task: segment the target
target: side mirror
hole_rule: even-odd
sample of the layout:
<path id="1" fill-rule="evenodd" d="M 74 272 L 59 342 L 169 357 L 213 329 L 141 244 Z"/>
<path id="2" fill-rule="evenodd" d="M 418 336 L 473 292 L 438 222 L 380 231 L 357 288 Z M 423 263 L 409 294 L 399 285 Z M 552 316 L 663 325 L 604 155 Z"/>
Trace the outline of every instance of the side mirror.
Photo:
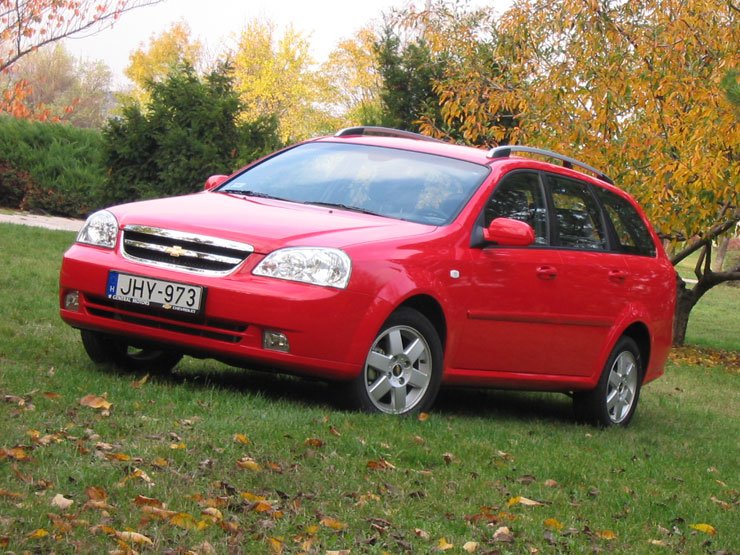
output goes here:
<path id="1" fill-rule="evenodd" d="M 206 180 L 204 190 L 209 191 L 214 189 L 220 185 L 228 179 L 228 175 L 213 175 Z"/>
<path id="2" fill-rule="evenodd" d="M 532 227 L 526 223 L 521 221 L 509 218 L 495 218 L 487 228 L 483 230 L 483 237 L 488 242 L 493 242 L 501 246 L 516 247 L 523 247 L 528 246 L 534 243 L 534 231 Z"/>

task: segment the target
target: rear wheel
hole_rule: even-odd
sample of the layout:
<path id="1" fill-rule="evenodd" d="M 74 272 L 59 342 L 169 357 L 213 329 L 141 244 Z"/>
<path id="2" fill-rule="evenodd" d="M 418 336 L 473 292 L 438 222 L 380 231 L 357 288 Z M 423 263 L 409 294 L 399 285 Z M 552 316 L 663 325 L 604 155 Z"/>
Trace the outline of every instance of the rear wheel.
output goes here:
<path id="1" fill-rule="evenodd" d="M 594 390 L 586 392 L 577 392 L 573 398 L 576 415 L 579 420 L 605 427 L 619 426 L 624 427 L 628 425 L 636 410 L 639 398 L 643 372 L 641 359 L 639 350 L 634 340 L 628 337 L 622 337 L 615 346 L 604 368 L 597 386 Z"/>
<path id="2" fill-rule="evenodd" d="M 123 338 L 95 331 L 81 330 L 81 334 L 83 345 L 90 359 L 97 363 L 106 364 L 111 364 L 124 369 L 150 372 L 155 373 L 167 373 L 184 357 L 180 352 L 149 347 L 137 347 L 132 345 Z"/>
<path id="3" fill-rule="evenodd" d="M 354 407 L 367 412 L 380 412 L 390 414 L 408 414 L 428 410 L 435 399 L 441 383 L 443 359 L 441 341 L 434 327 L 425 316 L 413 309 L 402 307 L 392 314 L 384 324 L 370 348 L 361 373 L 348 387 L 348 393 Z"/>

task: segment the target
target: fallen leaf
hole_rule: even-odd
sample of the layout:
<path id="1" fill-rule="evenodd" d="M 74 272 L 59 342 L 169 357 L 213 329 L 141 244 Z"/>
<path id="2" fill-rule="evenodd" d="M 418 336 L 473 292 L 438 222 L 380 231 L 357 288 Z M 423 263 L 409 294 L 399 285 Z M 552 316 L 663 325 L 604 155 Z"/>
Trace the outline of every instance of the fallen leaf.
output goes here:
<path id="1" fill-rule="evenodd" d="M 146 497 L 138 494 L 134 500 L 134 504 L 140 506 L 147 506 L 160 507 L 160 508 L 164 507 L 164 503 L 158 499 Z"/>
<path id="2" fill-rule="evenodd" d="M 169 462 L 165 459 L 161 457 L 157 457 L 152 461 L 152 465 L 158 468 L 165 468 L 169 466 Z"/>
<path id="3" fill-rule="evenodd" d="M 563 528 L 563 524 L 556 519 L 554 518 L 549 518 L 544 521 L 545 528 L 546 527 L 555 530 L 560 530 Z"/>
<path id="4" fill-rule="evenodd" d="M 333 426 L 330 426 L 329 428 L 329 432 L 336 437 L 341 437 L 341 434 L 338 429 Z"/>
<path id="5" fill-rule="evenodd" d="M 106 491 L 102 488 L 93 486 L 90 486 L 85 489 L 85 493 L 89 500 L 99 501 L 103 501 L 107 499 L 107 495 Z"/>
<path id="6" fill-rule="evenodd" d="M 320 524 L 328 528 L 335 530 L 342 530 L 346 529 L 348 525 L 334 518 L 329 517 L 325 517 L 321 519 Z"/>
<path id="7" fill-rule="evenodd" d="M 474 553 L 478 550 L 479 544 L 478 542 L 471 541 L 467 541 L 463 546 L 463 550 L 467 552 L 468 553 Z"/>
<path id="8" fill-rule="evenodd" d="M 137 544 L 153 545 L 153 541 L 145 535 L 136 532 L 128 531 L 115 532 L 116 537 L 126 542 Z"/>
<path id="9" fill-rule="evenodd" d="M 233 439 L 236 443 L 240 443 L 241 444 L 246 445 L 250 444 L 250 441 L 246 435 L 239 433 L 235 434 L 234 433 Z"/>
<path id="10" fill-rule="evenodd" d="M 0 489 L 0 498 L 5 497 L 3 498 L 13 499 L 18 500 L 16 499 L 21 499 L 23 498 L 22 494 L 11 492 L 7 490 L 3 489 Z"/>
<path id="11" fill-rule="evenodd" d="M 150 376 L 151 375 L 147 374 L 144 377 L 139 380 L 134 381 L 131 385 L 134 389 L 138 389 L 142 387 L 145 383 L 146 384 Z"/>
<path id="12" fill-rule="evenodd" d="M 445 464 L 450 465 L 454 460 L 454 455 L 451 453 L 447 452 L 443 454 L 443 459 L 445 463 Z"/>
<path id="13" fill-rule="evenodd" d="M 618 535 L 614 532 L 610 530 L 603 530 L 601 531 L 597 531 L 596 534 L 599 538 L 610 541 L 616 539 Z"/>
<path id="14" fill-rule="evenodd" d="M 191 514 L 182 512 L 172 515 L 169 519 L 169 523 L 173 525 L 187 530 L 194 529 L 198 529 L 198 522 Z"/>
<path id="15" fill-rule="evenodd" d="M 430 417 L 429 413 L 424 412 L 420 412 L 418 416 L 418 420 L 421 422 L 426 422 L 429 418 Z"/>
<path id="16" fill-rule="evenodd" d="M 691 524 L 689 527 L 697 531 L 710 535 L 716 535 L 716 529 L 712 525 L 703 523 L 699 523 L 697 524 Z"/>
<path id="17" fill-rule="evenodd" d="M 454 544 L 450 544 L 446 539 L 445 537 L 441 537 L 438 541 L 437 545 L 437 549 L 444 551 L 454 548 Z"/>
<path id="18" fill-rule="evenodd" d="M 547 479 L 544 483 L 544 486 L 553 488 L 558 486 L 559 485 L 557 481 L 551 479 Z"/>
<path id="19" fill-rule="evenodd" d="M 60 494 L 54 496 L 51 502 L 52 506 L 65 510 L 69 508 L 74 502 L 73 500 L 66 498 Z"/>
<path id="20" fill-rule="evenodd" d="M 415 528 L 414 531 L 415 535 L 420 538 L 425 540 L 429 540 L 430 538 L 430 534 L 424 530 L 423 529 Z"/>
<path id="21" fill-rule="evenodd" d="M 307 446 L 315 448 L 320 448 L 324 446 L 326 442 L 318 438 L 307 438 L 304 443 Z"/>
<path id="22" fill-rule="evenodd" d="M 210 519 L 214 522 L 218 522 L 223 520 L 223 516 L 220 510 L 216 508 L 212 507 L 207 507 L 201 511 L 201 515 L 202 515 Z"/>
<path id="23" fill-rule="evenodd" d="M 259 472 L 262 468 L 255 460 L 247 456 L 245 456 L 236 461 L 236 465 L 240 468 L 249 470 L 255 472 Z"/>
<path id="24" fill-rule="evenodd" d="M 663 547 L 667 547 L 668 545 L 665 541 L 652 539 L 653 540 L 649 540 L 649 543 L 652 545 Z"/>
<path id="25" fill-rule="evenodd" d="M 277 555 L 282 555 L 284 548 L 284 543 L 280 538 L 270 537 L 267 539 L 270 553 Z"/>
<path id="26" fill-rule="evenodd" d="M 109 410 L 113 406 L 104 396 L 100 396 L 89 394 L 80 399 L 79 403 L 83 406 L 95 409 Z"/>
<path id="27" fill-rule="evenodd" d="M 541 506 L 544 504 L 541 502 L 532 500 L 525 497 L 520 496 L 516 496 L 508 500 L 507 505 L 510 507 L 514 505 L 519 504 L 530 507 L 537 506 Z"/>
<path id="28" fill-rule="evenodd" d="M 107 460 L 113 460 L 122 462 L 126 462 L 131 460 L 131 456 L 127 454 L 123 453 L 107 453 L 104 455 Z"/>
<path id="29" fill-rule="evenodd" d="M 396 467 L 388 461 L 381 458 L 382 459 L 368 461 L 367 467 L 372 470 L 394 470 Z"/>
<path id="30" fill-rule="evenodd" d="M 54 392 L 43 392 L 42 395 L 47 398 L 53 400 L 60 398 L 62 395 L 58 393 Z"/>
<path id="31" fill-rule="evenodd" d="M 514 541 L 513 535 L 508 527 L 502 526 L 495 531 L 493 535 L 493 540 L 497 542 L 510 543 Z"/>
<path id="32" fill-rule="evenodd" d="M 48 531 L 42 528 L 40 528 L 33 531 L 26 536 L 29 538 L 34 539 L 38 539 L 43 538 L 49 535 Z"/>
<path id="33" fill-rule="evenodd" d="M 169 445 L 169 448 L 173 450 L 182 450 L 187 448 L 186 444 L 182 442 L 178 443 L 173 443 Z"/>
<path id="34" fill-rule="evenodd" d="M 733 506 L 729 503 L 719 499 L 715 496 L 712 496 L 710 499 L 711 501 L 719 506 L 723 509 L 726 510 L 730 510 Z"/>

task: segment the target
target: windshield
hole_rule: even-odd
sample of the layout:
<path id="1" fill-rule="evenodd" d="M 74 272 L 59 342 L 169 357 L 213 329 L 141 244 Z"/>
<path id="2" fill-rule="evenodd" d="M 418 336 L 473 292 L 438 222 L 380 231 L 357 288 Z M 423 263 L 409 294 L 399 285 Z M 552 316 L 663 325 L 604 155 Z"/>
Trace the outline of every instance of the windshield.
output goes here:
<path id="1" fill-rule="evenodd" d="M 489 173 L 487 166 L 435 155 L 366 145 L 331 143 L 306 143 L 278 154 L 236 176 L 216 190 L 222 192 L 276 198 L 289 201 L 335 207 L 431 225 L 443 225 L 452 221 Z"/>

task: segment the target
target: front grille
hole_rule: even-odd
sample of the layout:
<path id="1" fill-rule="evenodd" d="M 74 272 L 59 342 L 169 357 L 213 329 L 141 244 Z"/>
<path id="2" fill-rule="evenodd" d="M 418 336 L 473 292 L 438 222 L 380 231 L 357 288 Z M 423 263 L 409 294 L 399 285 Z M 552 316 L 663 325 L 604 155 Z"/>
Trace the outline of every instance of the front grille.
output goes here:
<path id="1" fill-rule="evenodd" d="M 139 225 L 126 225 L 123 231 L 122 251 L 124 258 L 156 266 L 203 274 L 218 275 L 228 274 L 243 262 L 254 250 L 253 245 L 208 236 Z"/>
<path id="2" fill-rule="evenodd" d="M 165 312 L 150 309 L 140 306 L 123 303 L 108 298 L 85 295 L 85 306 L 87 311 L 94 316 L 190 335 L 232 343 L 238 343 L 243 341 L 248 324 L 231 322 L 213 319 L 206 319 L 202 321 L 192 321 L 185 315 L 168 311 L 165 318 Z"/>

